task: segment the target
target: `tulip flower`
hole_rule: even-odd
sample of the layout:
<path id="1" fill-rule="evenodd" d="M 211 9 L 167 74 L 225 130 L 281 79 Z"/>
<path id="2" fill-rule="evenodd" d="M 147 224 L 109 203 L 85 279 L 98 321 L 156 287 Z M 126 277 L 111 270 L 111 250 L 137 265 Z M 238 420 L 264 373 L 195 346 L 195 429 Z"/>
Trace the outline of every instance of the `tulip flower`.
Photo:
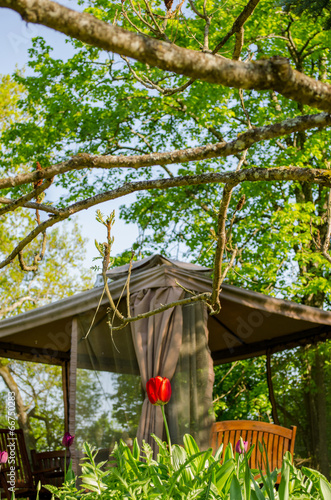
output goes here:
<path id="1" fill-rule="evenodd" d="M 149 379 L 146 385 L 146 389 L 149 400 L 153 405 L 157 405 L 162 406 L 168 403 L 170 399 L 171 395 L 171 388 L 170 381 L 165 377 L 156 376 L 158 377 Z"/>
<path id="2" fill-rule="evenodd" d="M 8 460 L 8 453 L 5 451 L 1 451 L 0 454 L 0 464 L 5 464 Z"/>
<path id="3" fill-rule="evenodd" d="M 62 445 L 67 448 L 69 448 L 72 444 L 74 440 L 74 436 L 71 436 L 69 432 L 66 432 L 62 440 Z"/>
<path id="4" fill-rule="evenodd" d="M 236 444 L 235 451 L 240 454 L 243 454 L 245 451 L 247 454 L 248 447 L 248 443 L 247 441 L 243 441 L 243 447 L 245 448 L 242 448 L 241 442 L 239 439 Z"/>
<path id="5" fill-rule="evenodd" d="M 170 435 L 168 426 L 165 414 L 164 407 L 169 401 L 172 393 L 171 387 L 169 379 L 165 377 L 157 376 L 157 377 L 149 379 L 146 385 L 146 390 L 149 400 L 153 405 L 160 406 L 161 408 L 163 418 L 167 437 L 170 457 L 171 464 L 172 462 L 172 449 Z"/>

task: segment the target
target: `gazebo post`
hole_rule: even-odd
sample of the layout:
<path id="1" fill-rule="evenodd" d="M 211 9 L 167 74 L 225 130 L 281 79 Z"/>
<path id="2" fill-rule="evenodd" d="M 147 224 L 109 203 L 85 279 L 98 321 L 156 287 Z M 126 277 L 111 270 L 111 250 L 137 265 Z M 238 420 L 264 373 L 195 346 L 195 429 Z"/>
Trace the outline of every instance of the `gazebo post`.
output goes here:
<path id="1" fill-rule="evenodd" d="M 62 384 L 63 392 L 64 414 L 64 433 L 69 432 L 69 370 L 70 364 L 68 361 L 64 361 L 62 365 Z"/>
<path id="2" fill-rule="evenodd" d="M 73 437 L 75 434 L 76 400 L 76 386 L 77 364 L 78 331 L 78 321 L 77 317 L 72 317 L 71 334 L 71 338 L 70 361 L 65 363 L 68 365 L 65 371 L 66 373 L 66 378 L 68 383 L 66 392 L 67 396 L 67 402 L 65 405 L 65 413 L 67 413 L 67 417 L 65 415 L 65 422 L 67 420 L 68 431 Z M 75 443 L 70 450 L 72 461 L 72 467 L 75 474 L 77 475 L 78 464 L 76 458 L 76 447 Z"/>

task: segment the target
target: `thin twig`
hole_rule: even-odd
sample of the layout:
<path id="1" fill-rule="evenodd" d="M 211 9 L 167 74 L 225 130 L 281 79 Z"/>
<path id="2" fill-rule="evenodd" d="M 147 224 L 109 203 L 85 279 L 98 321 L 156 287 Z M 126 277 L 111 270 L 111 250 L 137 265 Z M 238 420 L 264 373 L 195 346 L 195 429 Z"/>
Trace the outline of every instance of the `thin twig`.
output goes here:
<path id="1" fill-rule="evenodd" d="M 84 340 L 86 340 L 92 329 L 95 321 L 95 319 L 99 310 L 101 304 L 105 291 L 105 287 L 104 287 L 101 295 L 95 312 L 93 317 L 89 328 L 85 336 L 81 338 Z"/>
<path id="2" fill-rule="evenodd" d="M 21 298 L 11 305 L 0 309 L 0 316 L 7 314 L 10 312 L 11 312 L 21 306 L 24 302 L 29 301 L 34 303 L 38 302 L 34 298 L 30 296 L 26 296 Z"/>
<path id="3" fill-rule="evenodd" d="M 213 314 L 217 314 L 220 310 L 220 305 L 219 294 L 223 276 L 222 271 L 223 258 L 226 242 L 226 232 L 225 228 L 227 211 L 229 206 L 232 194 L 233 188 L 234 187 L 232 183 L 229 183 L 224 186 L 222 198 L 218 218 L 218 238 L 215 253 L 214 263 L 214 267 L 213 290 L 211 299 L 212 303 L 213 310 Z"/>

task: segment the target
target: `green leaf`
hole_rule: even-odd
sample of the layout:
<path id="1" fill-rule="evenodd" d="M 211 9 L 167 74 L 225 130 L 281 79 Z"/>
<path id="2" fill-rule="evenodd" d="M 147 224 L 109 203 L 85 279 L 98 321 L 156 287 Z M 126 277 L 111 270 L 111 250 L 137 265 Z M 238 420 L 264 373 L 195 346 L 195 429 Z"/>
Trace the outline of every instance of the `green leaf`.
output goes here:
<path id="1" fill-rule="evenodd" d="M 291 461 L 291 454 L 288 452 L 286 452 L 282 463 L 281 475 L 281 479 L 278 490 L 279 498 L 279 500 L 289 500 L 289 490 L 290 472 L 289 461 Z"/>
<path id="2" fill-rule="evenodd" d="M 244 500 L 244 499 L 242 495 L 241 487 L 237 477 L 235 474 L 232 478 L 230 489 L 230 500 Z"/>

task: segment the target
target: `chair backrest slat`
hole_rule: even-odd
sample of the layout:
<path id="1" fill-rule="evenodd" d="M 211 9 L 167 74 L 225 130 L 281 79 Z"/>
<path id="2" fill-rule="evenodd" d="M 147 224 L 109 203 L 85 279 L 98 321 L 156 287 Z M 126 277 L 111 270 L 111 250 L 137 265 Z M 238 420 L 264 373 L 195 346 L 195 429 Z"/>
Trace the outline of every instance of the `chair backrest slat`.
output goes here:
<path id="1" fill-rule="evenodd" d="M 286 451 L 290 451 L 293 456 L 296 431 L 295 425 L 290 429 L 277 425 L 261 422 L 244 420 L 242 421 L 229 421 L 217 422 L 213 424 L 211 434 L 211 446 L 215 454 L 218 447 L 223 443 L 224 445 L 222 460 L 224 456 L 225 449 L 228 443 L 231 443 L 234 451 L 237 441 L 241 438 L 248 443 L 248 447 L 255 445 L 253 452 L 250 458 L 250 467 L 257 470 L 259 465 L 263 471 L 265 469 L 258 443 L 259 441 L 263 446 L 263 440 L 266 447 L 270 470 L 273 470 L 277 468 L 281 468 L 283 457 Z"/>

